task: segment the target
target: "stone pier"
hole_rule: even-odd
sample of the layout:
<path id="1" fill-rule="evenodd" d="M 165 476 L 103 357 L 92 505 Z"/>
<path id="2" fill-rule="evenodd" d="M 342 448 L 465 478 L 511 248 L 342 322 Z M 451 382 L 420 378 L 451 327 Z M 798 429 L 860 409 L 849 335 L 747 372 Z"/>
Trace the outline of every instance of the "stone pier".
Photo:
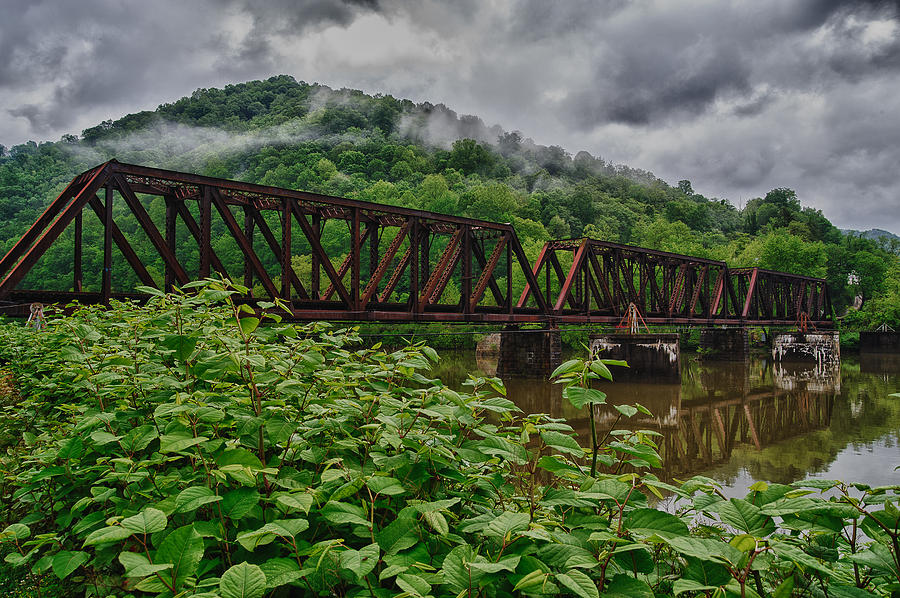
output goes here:
<path id="1" fill-rule="evenodd" d="M 793 362 L 808 362 L 823 365 L 840 364 L 839 331 L 820 331 L 818 332 L 793 332 L 776 334 L 773 341 L 772 356 L 774 361 Z"/>
<path id="2" fill-rule="evenodd" d="M 741 327 L 724 327 L 722 328 L 705 328 L 700 330 L 700 341 L 699 345 L 701 358 L 705 360 L 728 361 L 745 361 L 749 359 L 750 350 L 748 329 Z"/>
<path id="3" fill-rule="evenodd" d="M 886 331 L 860 331 L 859 346 L 860 353 L 889 353 L 900 354 L 900 332 Z"/>
<path id="4" fill-rule="evenodd" d="M 561 337 L 559 331 L 555 329 L 529 330 L 522 330 L 515 326 L 510 326 L 500 333 L 499 354 L 497 369 L 497 376 L 502 378 L 508 376 L 540 378 L 547 378 L 553 370 L 561 364 Z"/>
<path id="5" fill-rule="evenodd" d="M 613 368 L 614 380 L 651 382 L 680 381 L 680 352 L 679 335 L 674 333 L 625 334 L 618 333 L 609 334 L 591 334 L 589 342 L 592 356 L 602 358 L 624 360 L 629 364 L 629 368 Z"/>

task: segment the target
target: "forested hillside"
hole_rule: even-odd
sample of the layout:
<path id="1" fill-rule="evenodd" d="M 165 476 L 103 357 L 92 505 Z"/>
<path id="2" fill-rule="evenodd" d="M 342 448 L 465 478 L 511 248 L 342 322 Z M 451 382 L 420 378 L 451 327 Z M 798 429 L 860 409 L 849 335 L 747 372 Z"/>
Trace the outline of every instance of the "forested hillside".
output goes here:
<path id="1" fill-rule="evenodd" d="M 851 310 L 846 320 L 859 326 L 900 325 L 900 243 L 886 236 L 876 240 L 838 231 L 820 211 L 804 206 L 792 190 L 778 187 L 738 209 L 726 200 L 701 196 L 686 179 L 672 186 L 646 172 L 611 163 L 582 151 L 573 156 L 561 147 L 537 145 L 518 133 L 487 126 L 475 116 L 460 116 L 446 107 L 298 82 L 286 75 L 217 89 L 201 89 L 173 103 L 104 123 L 56 142 L 23 144 L 7 149 L 0 145 L 0 245 L 5 252 L 75 174 L 109 159 L 173 169 L 504 222 L 512 222 L 532 259 L 546 239 L 584 236 L 724 260 L 735 266 L 756 266 L 827 278 L 838 316 L 859 296 L 863 299 L 861 311 Z M 71 255 L 61 247 L 50 250 L 26 281 L 54 288 L 68 288 Z M 99 245 L 85 249 L 85 271 L 100 271 L 102 249 Z M 156 259 L 152 247 L 147 243 L 138 249 L 152 264 Z M 86 223 L 86 239 L 92 239 L 91 223 Z"/>

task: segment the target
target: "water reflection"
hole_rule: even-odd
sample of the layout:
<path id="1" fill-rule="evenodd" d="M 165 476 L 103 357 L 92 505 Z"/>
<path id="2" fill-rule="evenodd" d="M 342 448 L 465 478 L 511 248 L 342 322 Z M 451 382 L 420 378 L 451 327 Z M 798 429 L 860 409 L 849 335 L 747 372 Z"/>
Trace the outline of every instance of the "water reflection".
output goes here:
<path id="1" fill-rule="evenodd" d="M 598 425 L 600 435 L 614 428 L 651 429 L 663 434 L 659 441 L 664 468 L 658 475 L 669 480 L 702 473 L 720 481 L 737 496 L 756 480 L 787 483 L 806 477 L 821 475 L 874 484 L 899 483 L 900 477 L 892 468 L 900 463 L 900 400 L 888 395 L 899 390 L 900 356 L 882 356 L 872 372 L 870 362 L 863 369 L 858 361 L 846 360 L 840 366 L 818 367 L 812 364 L 784 364 L 765 359 L 726 363 L 704 362 L 685 354 L 682 365 L 681 383 L 619 382 L 603 386 L 611 404 L 641 403 L 654 414 L 617 422 L 619 413 L 610 407 L 600 408 Z M 589 421 L 586 410 L 577 410 L 562 399 L 560 386 L 535 380 L 507 379 L 508 397 L 525 411 L 566 418 L 587 445 L 589 441 Z M 491 375 L 492 361 L 470 355 L 446 354 L 437 374 L 449 384 L 460 384 L 469 371 Z"/>

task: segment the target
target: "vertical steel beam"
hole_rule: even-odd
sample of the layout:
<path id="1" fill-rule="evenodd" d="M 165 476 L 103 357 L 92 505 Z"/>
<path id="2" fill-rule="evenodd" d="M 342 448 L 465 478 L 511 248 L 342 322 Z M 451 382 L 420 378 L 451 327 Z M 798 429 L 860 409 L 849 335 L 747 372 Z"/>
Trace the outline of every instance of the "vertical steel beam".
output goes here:
<path id="1" fill-rule="evenodd" d="M 379 246 L 380 236 L 378 233 L 379 223 L 374 221 L 367 222 L 367 233 L 369 237 L 369 251 L 368 272 L 368 276 L 370 280 L 374 277 L 379 265 Z"/>
<path id="2" fill-rule="evenodd" d="M 170 195 L 165 195 L 165 237 L 166 245 L 172 255 L 176 255 L 176 208 L 175 203 L 177 199 Z M 175 274 L 173 267 L 166 262 L 164 286 L 165 292 L 171 292 L 173 288 Z"/>
<path id="3" fill-rule="evenodd" d="M 311 286 L 310 293 L 313 300 L 320 300 L 320 263 L 318 255 L 315 251 L 311 251 Z M 323 226 L 321 215 L 315 212 L 312 217 L 311 231 L 316 238 L 320 238 Z"/>
<path id="4" fill-rule="evenodd" d="M 348 308 L 353 311 L 359 311 L 360 307 L 360 278 L 362 242 L 360 235 L 360 208 L 357 207 L 352 210 L 351 219 L 351 262 L 350 266 L 351 274 L 350 288 L 351 304 Z"/>
<path id="5" fill-rule="evenodd" d="M 462 268 L 461 303 L 462 301 L 464 313 L 471 314 L 474 308 L 472 301 L 473 295 L 473 283 L 472 279 L 473 275 L 472 266 L 472 239 L 473 233 L 470 226 L 466 225 L 463 228 Z"/>
<path id="6" fill-rule="evenodd" d="M 254 219 L 253 212 L 256 208 L 252 205 L 248 205 L 243 207 L 244 213 L 244 235 L 247 240 L 250 252 L 254 252 Z M 244 286 L 250 289 L 250 294 L 252 297 L 253 279 L 253 271 L 251 263 L 251 256 L 245 253 L 244 260 Z"/>
<path id="7" fill-rule="evenodd" d="M 82 212 L 80 211 L 75 215 L 74 226 L 74 245 L 73 268 L 73 291 L 77 293 L 83 291 L 82 256 Z"/>
<path id="8" fill-rule="evenodd" d="M 292 226 L 291 207 L 290 202 L 294 200 L 287 199 L 283 199 L 281 224 L 282 234 L 281 248 L 282 252 L 281 261 L 282 268 L 281 273 L 281 297 L 286 300 L 291 301 L 291 284 L 292 266 L 291 262 L 292 246 Z"/>
<path id="9" fill-rule="evenodd" d="M 410 271 L 409 304 L 412 310 L 414 318 L 421 311 L 418 299 L 419 294 L 420 282 L 419 276 L 420 272 L 420 253 L 427 251 L 427 232 L 423 230 L 419 218 L 414 217 L 410 218 L 412 223 L 410 235 Z M 419 242 L 425 248 L 420 252 Z M 427 263 L 427 254 L 424 261 Z"/>
<path id="10" fill-rule="evenodd" d="M 112 219 L 113 197 L 113 189 L 112 185 L 108 183 L 105 188 L 105 194 L 104 217 L 103 221 L 104 229 L 104 242 L 103 265 L 101 289 L 101 296 L 103 304 L 109 304 L 111 292 L 112 245 L 113 241 L 112 237 L 113 217 Z"/>
<path id="11" fill-rule="evenodd" d="M 200 278 L 209 278 L 211 271 L 211 201 L 210 188 L 206 186 L 201 187 L 200 206 L 200 234 L 199 245 L 200 255 L 199 274 Z"/>

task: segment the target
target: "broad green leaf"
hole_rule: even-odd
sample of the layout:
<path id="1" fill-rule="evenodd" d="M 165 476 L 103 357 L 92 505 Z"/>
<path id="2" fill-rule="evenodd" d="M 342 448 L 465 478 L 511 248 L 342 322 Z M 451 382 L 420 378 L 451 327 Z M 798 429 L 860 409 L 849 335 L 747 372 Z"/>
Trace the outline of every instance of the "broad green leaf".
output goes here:
<path id="1" fill-rule="evenodd" d="M 562 453 L 567 453 L 579 457 L 584 457 L 585 449 L 580 446 L 576 440 L 572 437 L 556 431 L 548 430 L 541 430 L 540 435 L 545 444 L 554 449 Z"/>
<path id="2" fill-rule="evenodd" d="M 625 404 L 620 405 L 613 405 L 614 409 L 624 416 L 629 418 L 633 416 L 638 413 L 638 409 L 631 405 Z"/>
<path id="3" fill-rule="evenodd" d="M 102 446 L 119 440 L 123 437 L 114 435 L 104 430 L 95 430 L 90 436 L 95 445 Z"/>
<path id="4" fill-rule="evenodd" d="M 873 543 L 870 547 L 855 554 L 847 555 L 846 560 L 869 567 L 874 571 L 880 574 L 894 576 L 896 571 L 893 557 L 889 548 L 883 545 Z"/>
<path id="5" fill-rule="evenodd" d="M 760 512 L 760 508 L 742 499 L 733 498 L 728 501 L 716 504 L 718 512 L 723 522 L 743 532 L 756 536 L 764 536 L 774 531 L 775 527 L 771 519 Z"/>
<path id="6" fill-rule="evenodd" d="M 260 598 L 266 593 L 266 577 L 261 568 L 253 564 L 244 562 L 234 565 L 224 572 L 220 580 L 219 588 L 222 598 Z"/>
<path id="7" fill-rule="evenodd" d="M 485 574 L 495 574 L 504 571 L 514 572 L 521 558 L 520 556 L 508 556 L 497 562 L 486 561 L 477 561 L 469 564 L 470 569 Z"/>
<path id="8" fill-rule="evenodd" d="M 64 579 L 91 558 L 87 552 L 77 551 L 62 551 L 53 556 L 52 563 L 52 568 L 55 575 L 60 579 Z"/>
<path id="9" fill-rule="evenodd" d="M 204 486 L 196 486 L 187 488 L 179 493 L 175 501 L 175 513 L 184 513 L 191 512 L 206 504 L 221 501 L 222 497 L 214 494 L 212 490 Z"/>
<path id="10" fill-rule="evenodd" d="M 58 458 L 62 460 L 74 460 L 80 458 L 84 451 L 84 447 L 83 442 L 80 437 L 74 436 L 63 441 L 58 452 Z"/>
<path id="11" fill-rule="evenodd" d="M 683 579 L 691 580 L 705 586 L 712 586 L 716 587 L 724 585 L 731 579 L 731 575 L 727 568 L 721 564 L 702 559 L 691 557 L 686 557 L 687 566 L 683 570 L 682 575 Z"/>
<path id="12" fill-rule="evenodd" d="M 612 579 L 609 585 L 604 592 L 604 598 L 654 598 L 654 593 L 645 581 L 623 574 L 617 574 Z"/>
<path id="13" fill-rule="evenodd" d="M 97 545 L 124 540 L 134 534 L 131 530 L 119 525 L 115 525 L 95 530 L 88 535 L 83 544 L 85 546 Z"/>
<path id="14" fill-rule="evenodd" d="M 195 531 L 191 525 L 186 525 L 171 532 L 162 542 L 154 557 L 154 563 L 159 564 L 171 563 L 173 567 L 171 571 L 161 574 L 177 589 L 181 587 L 186 579 L 196 573 L 204 552 L 204 542 L 202 537 Z"/>
<path id="15" fill-rule="evenodd" d="M 170 568 L 174 565 L 170 564 L 151 564 L 147 557 L 141 554 L 126 551 L 119 554 L 118 559 L 120 563 L 124 566 L 126 577 L 145 577 Z"/>
<path id="16" fill-rule="evenodd" d="M 406 491 L 400 481 L 392 477 L 384 476 L 372 476 L 366 481 L 366 485 L 373 493 L 391 496 L 402 494 Z"/>
<path id="17" fill-rule="evenodd" d="M 221 505 L 224 516 L 235 521 L 243 518 L 254 507 L 259 503 L 260 496 L 256 489 L 252 488 L 238 488 L 223 495 L 223 499 Z"/>
<path id="18" fill-rule="evenodd" d="M 125 449 L 132 452 L 140 451 L 146 448 L 154 439 L 158 438 L 159 435 L 155 427 L 151 425 L 144 425 L 131 430 L 122 438 L 122 444 Z"/>
<path id="19" fill-rule="evenodd" d="M 242 331 L 245 335 L 254 332 L 260 323 L 260 319 L 255 317 L 245 317 L 240 319 L 240 326 Z"/>
<path id="20" fill-rule="evenodd" d="M 359 506 L 354 504 L 339 502 L 329 502 L 322 508 L 320 512 L 323 517 L 332 523 L 337 524 L 344 524 L 370 526 L 370 521 L 365 518 L 364 510 Z"/>
<path id="21" fill-rule="evenodd" d="M 502 539 L 518 531 L 528 529 L 530 521 L 530 515 L 527 513 L 505 511 L 492 519 L 482 533 L 486 536 Z"/>
<path id="22" fill-rule="evenodd" d="M 577 386 L 569 386 L 563 389 L 563 397 L 567 399 L 577 410 L 588 404 L 605 404 L 606 400 L 606 394 L 599 390 Z"/>
<path id="23" fill-rule="evenodd" d="M 629 512 L 625 520 L 625 529 L 638 538 L 644 539 L 655 536 L 661 538 L 667 538 L 683 536 L 687 536 L 689 532 L 687 525 L 680 519 L 674 515 L 653 508 L 641 508 Z"/>
<path id="24" fill-rule="evenodd" d="M 600 360 L 592 360 L 589 365 L 590 369 L 595 373 L 609 381 L 613 380 L 612 374 L 605 363 Z"/>
<path id="25" fill-rule="evenodd" d="M 295 559 L 281 558 L 274 558 L 261 563 L 260 566 L 266 578 L 266 588 L 271 589 L 294 582 L 302 578 L 306 574 L 299 567 Z"/>
<path id="26" fill-rule="evenodd" d="M 152 534 L 161 531 L 167 527 L 167 518 L 164 512 L 154 508 L 148 507 L 136 515 L 126 518 L 121 521 L 121 526 L 132 533 L 139 534 Z"/>
<path id="27" fill-rule="evenodd" d="M 169 350 L 173 351 L 175 358 L 180 361 L 187 361 L 193 352 L 197 344 L 198 340 L 197 336 L 189 335 L 166 335 L 161 342 L 162 346 Z"/>
<path id="28" fill-rule="evenodd" d="M 599 592 L 595 582 L 586 574 L 576 569 L 572 569 L 564 573 L 557 573 L 555 576 L 556 580 L 564 587 L 568 589 L 576 595 L 582 598 L 599 598 Z"/>
<path id="29" fill-rule="evenodd" d="M 0 534 L 0 540 L 11 539 L 20 540 L 28 538 L 31 533 L 30 528 L 26 525 L 19 523 L 15 523 L 6 527 Z"/>
<path id="30" fill-rule="evenodd" d="M 704 592 L 708 590 L 715 590 L 720 586 L 709 585 L 705 585 L 701 582 L 690 579 L 680 578 L 675 581 L 673 585 L 673 590 L 675 597 L 685 592 Z"/>
<path id="31" fill-rule="evenodd" d="M 208 438 L 203 436 L 193 437 L 189 432 L 180 432 L 173 434 L 165 434 L 160 436 L 160 452 L 167 453 L 172 453 L 179 452 L 208 440 Z"/>
<path id="32" fill-rule="evenodd" d="M 313 495 L 303 492 L 298 493 L 281 493 L 274 497 L 277 504 L 287 511 L 294 510 L 299 510 L 307 514 L 314 501 Z"/>
<path id="33" fill-rule="evenodd" d="M 677 537 L 675 538 L 667 538 L 666 541 L 674 550 L 683 555 L 711 561 L 722 562 L 735 565 L 741 561 L 744 553 L 722 541 L 711 539 L 688 537 Z"/>
<path id="34" fill-rule="evenodd" d="M 425 520 L 432 529 L 440 535 L 447 535 L 449 532 L 449 526 L 443 514 L 438 511 L 428 511 L 422 515 Z"/>
<path id="35" fill-rule="evenodd" d="M 463 544 L 455 547 L 448 553 L 443 562 L 443 567 L 441 571 L 443 579 L 443 584 L 449 587 L 454 594 L 458 594 L 472 587 L 477 587 L 477 581 L 480 575 L 473 576 L 469 569 L 469 564 L 476 559 L 475 553 L 471 546 Z"/>
<path id="36" fill-rule="evenodd" d="M 418 598 L 423 598 L 431 595 L 431 585 L 424 579 L 417 575 L 406 573 L 397 576 L 395 582 L 401 589 Z"/>
<path id="37" fill-rule="evenodd" d="M 778 557 L 792 562 L 807 571 L 814 570 L 822 574 L 827 577 L 831 577 L 834 573 L 829 567 L 820 563 L 818 559 L 807 554 L 799 548 L 784 542 L 776 542 L 772 544 L 772 549 Z"/>
<path id="38" fill-rule="evenodd" d="M 516 444 L 498 436 L 491 436 L 478 442 L 478 449 L 482 452 L 489 455 L 501 457 L 517 465 L 524 465 L 527 461 L 527 452 L 523 446 Z"/>
<path id="39" fill-rule="evenodd" d="M 340 568 L 349 570 L 354 573 L 357 580 L 361 580 L 367 575 L 373 571 L 379 560 L 379 547 L 377 543 L 373 543 L 359 550 L 359 551 L 350 549 L 340 553 Z"/>
<path id="40" fill-rule="evenodd" d="M 290 421 L 279 419 L 268 419 L 265 424 L 265 430 L 270 442 L 274 444 L 282 444 L 288 441 L 296 428 L 296 424 Z"/>
<path id="41" fill-rule="evenodd" d="M 381 530 L 376 533 L 376 540 L 383 552 L 389 555 L 393 555 L 414 545 L 419 541 L 418 535 L 413 532 L 419 527 L 416 519 L 408 514 L 401 512 L 400 516 Z"/>
<path id="42" fill-rule="evenodd" d="M 828 596 L 834 598 L 876 598 L 878 595 L 867 590 L 859 588 L 855 586 L 837 585 L 827 585 Z M 774 598 L 781 598 L 778 596 Z"/>
<path id="43" fill-rule="evenodd" d="M 578 359 L 573 359 L 565 362 L 556 368 L 550 375 L 550 379 L 556 378 L 564 374 L 579 370 L 583 365 L 583 361 Z"/>

